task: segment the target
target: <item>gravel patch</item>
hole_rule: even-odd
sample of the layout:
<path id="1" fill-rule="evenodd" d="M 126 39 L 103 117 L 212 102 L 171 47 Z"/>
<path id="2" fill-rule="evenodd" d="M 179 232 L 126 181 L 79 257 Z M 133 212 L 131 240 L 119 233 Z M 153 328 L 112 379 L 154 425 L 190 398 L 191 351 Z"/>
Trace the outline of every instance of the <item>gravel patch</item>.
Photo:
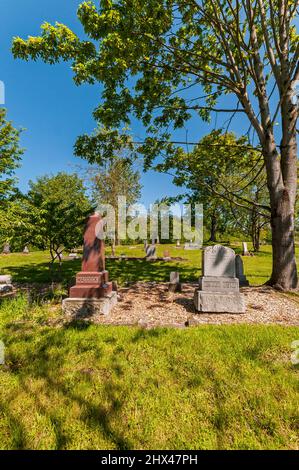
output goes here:
<path id="1" fill-rule="evenodd" d="M 144 328 L 148 328 L 160 326 L 181 327 L 203 324 L 232 324 L 236 323 L 294 325 L 299 326 L 299 300 L 293 299 L 287 295 L 276 291 L 269 287 L 251 287 L 239 289 L 245 297 L 246 307 L 246 314 L 196 313 L 193 304 L 193 296 L 196 283 L 187 283 L 183 284 L 181 293 L 168 293 L 168 283 L 138 283 L 126 288 L 119 289 L 119 302 L 108 317 L 101 316 L 96 319 L 97 323 L 120 325 L 138 325 Z"/>

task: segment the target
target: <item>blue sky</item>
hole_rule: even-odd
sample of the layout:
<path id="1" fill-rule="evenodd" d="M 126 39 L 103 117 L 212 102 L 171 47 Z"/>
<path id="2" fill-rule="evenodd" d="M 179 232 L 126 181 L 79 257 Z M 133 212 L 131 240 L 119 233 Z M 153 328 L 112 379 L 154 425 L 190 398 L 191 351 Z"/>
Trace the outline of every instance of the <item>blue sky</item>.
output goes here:
<path id="1" fill-rule="evenodd" d="M 69 64 L 63 63 L 51 66 L 40 62 L 14 60 L 11 53 L 11 43 L 14 36 L 25 38 L 29 35 L 35 36 L 39 34 L 41 24 L 45 21 L 52 23 L 58 21 L 66 24 L 78 34 L 82 36 L 82 28 L 75 14 L 80 0 L 0 0 L 1 14 L 0 41 L 0 78 L 6 85 L 6 104 L 9 119 L 13 121 L 15 126 L 25 128 L 21 142 L 26 149 L 21 167 L 17 173 L 20 189 L 26 192 L 28 181 L 46 173 L 55 173 L 59 171 L 74 171 L 77 165 L 87 164 L 73 155 L 73 145 L 78 135 L 91 132 L 96 126 L 91 113 L 100 100 L 101 85 L 85 85 L 77 87 L 72 80 L 72 73 Z M 150 172 L 142 175 L 143 192 L 141 201 L 147 205 L 157 199 L 167 195 L 175 195 L 181 191 L 172 184 L 169 176 Z M 213 129 L 215 121 L 208 125 L 197 119 L 191 121 L 188 131 L 188 139 L 195 141 Z M 237 121 L 232 129 L 239 133 L 244 132 L 242 120 Z M 143 128 L 136 123 L 133 129 L 135 135 L 143 136 Z M 228 116 L 218 116 L 218 126 Z M 181 131 L 181 137 L 185 138 L 185 131 Z"/>

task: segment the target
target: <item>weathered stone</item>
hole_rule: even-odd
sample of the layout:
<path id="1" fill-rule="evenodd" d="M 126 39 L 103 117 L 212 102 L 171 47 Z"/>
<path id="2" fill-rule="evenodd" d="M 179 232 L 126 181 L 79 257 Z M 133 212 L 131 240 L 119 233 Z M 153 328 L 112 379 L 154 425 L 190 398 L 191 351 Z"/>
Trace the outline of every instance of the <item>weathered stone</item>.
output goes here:
<path id="1" fill-rule="evenodd" d="M 225 247 L 221 245 L 213 245 L 215 246 L 210 246 L 204 249 L 203 254 L 203 264 L 202 268 L 203 272 L 203 276 L 223 276 L 235 278 L 235 252 L 231 248 Z"/>
<path id="2" fill-rule="evenodd" d="M 199 279 L 199 289 L 203 291 L 212 292 L 227 292 L 225 293 L 234 292 L 239 292 L 239 280 L 235 277 L 236 278 L 231 277 L 211 276 L 204 276 Z"/>
<path id="3" fill-rule="evenodd" d="M 0 278 L 0 284 L 11 284 L 12 282 L 12 277 L 9 275 L 1 275 Z"/>
<path id="4" fill-rule="evenodd" d="M 185 243 L 184 248 L 186 250 L 199 250 L 203 247 L 199 244 L 195 243 Z"/>
<path id="5" fill-rule="evenodd" d="M 62 306 L 66 317 L 70 319 L 75 319 L 95 317 L 98 315 L 109 315 L 111 310 L 117 303 L 117 292 L 111 292 L 111 293 L 101 298 L 88 298 L 84 299 L 80 298 L 70 298 L 63 300 Z"/>
<path id="6" fill-rule="evenodd" d="M 243 254 L 242 252 L 243 256 L 248 256 L 249 254 L 248 248 L 247 246 L 247 242 L 242 242 Z"/>
<path id="7" fill-rule="evenodd" d="M 146 258 L 156 258 L 156 246 L 154 245 L 148 245 L 146 249 Z"/>
<path id="8" fill-rule="evenodd" d="M 9 243 L 5 243 L 3 249 L 3 254 L 10 254 L 11 252 L 10 248 L 10 244 Z"/>
<path id="9" fill-rule="evenodd" d="M 232 292 L 228 294 L 227 293 L 205 292 L 196 289 L 194 296 L 194 302 L 196 310 L 200 312 L 215 313 L 245 313 L 245 302 L 243 297 L 239 292 L 234 293 Z"/>
<path id="10" fill-rule="evenodd" d="M 28 246 L 26 245 L 23 250 L 23 254 L 29 254 L 30 252 Z"/>
<path id="11" fill-rule="evenodd" d="M 182 287 L 180 282 L 176 283 L 170 282 L 168 285 L 168 291 L 172 293 L 180 292 L 182 291 Z"/>
<path id="12" fill-rule="evenodd" d="M 175 293 L 176 292 L 181 292 L 182 288 L 180 281 L 179 272 L 171 272 L 170 275 L 170 281 L 168 285 L 168 288 L 169 292 Z"/>
<path id="13" fill-rule="evenodd" d="M 117 295 L 110 297 L 113 293 L 113 284 L 109 280 L 109 273 L 105 269 L 105 246 L 104 242 L 101 238 L 102 223 L 103 219 L 98 213 L 89 217 L 87 221 L 84 236 L 84 248 L 82 266 L 82 271 L 77 274 L 76 279 L 76 284 L 70 288 L 70 298 L 65 300 L 64 303 L 66 314 L 73 311 L 78 310 L 79 317 L 82 313 L 92 314 L 93 309 L 95 313 L 106 314 L 110 307 L 112 308 L 114 300 L 117 302 Z M 98 303 L 97 300 L 103 300 Z"/>
<path id="14" fill-rule="evenodd" d="M 79 259 L 79 257 L 77 253 L 69 253 L 68 257 L 71 259 L 75 260 Z"/>
<path id="15" fill-rule="evenodd" d="M 244 273 L 244 267 L 242 258 L 240 255 L 236 255 L 235 261 L 236 267 L 236 276 L 239 280 L 239 283 L 240 287 L 245 287 L 249 286 L 249 282 L 247 279 L 245 274 Z"/>
<path id="16" fill-rule="evenodd" d="M 173 283 L 179 283 L 180 281 L 180 277 L 179 272 L 171 272 L 170 275 L 170 282 Z"/>
<path id="17" fill-rule="evenodd" d="M 13 291 L 13 286 L 9 284 L 0 284 L 0 293 L 3 294 L 8 293 Z"/>
<path id="18" fill-rule="evenodd" d="M 204 250 L 203 255 L 202 267 L 203 275 L 199 280 L 199 288 L 195 290 L 194 297 L 194 304 L 197 311 L 211 313 L 245 313 L 245 304 L 243 296 L 239 293 L 239 280 L 236 276 L 236 271 L 235 252 L 230 248 L 219 245 L 208 247 Z"/>

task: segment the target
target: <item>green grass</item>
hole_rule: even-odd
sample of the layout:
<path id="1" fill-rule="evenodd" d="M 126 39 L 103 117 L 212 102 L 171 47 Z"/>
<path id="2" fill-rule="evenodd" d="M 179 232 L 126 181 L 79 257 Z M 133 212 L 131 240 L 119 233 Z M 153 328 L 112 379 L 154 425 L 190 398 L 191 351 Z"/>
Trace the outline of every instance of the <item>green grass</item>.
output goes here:
<path id="1" fill-rule="evenodd" d="M 183 330 L 167 329 L 141 330 L 136 328 L 100 326 L 78 323 L 60 328 L 44 326 L 50 311 L 44 306 L 29 306 L 24 298 L 0 304 L 0 337 L 6 345 L 6 366 L 0 366 L 0 449 L 298 449 L 299 412 L 298 405 L 298 368 L 290 363 L 291 342 L 299 338 L 299 328 L 275 326 L 205 326 Z"/>
<path id="2" fill-rule="evenodd" d="M 186 251 L 182 248 L 178 249 L 172 245 L 160 245 L 157 249 L 157 255 L 162 258 L 164 250 L 169 250 L 172 257 L 182 257 L 184 261 L 173 261 L 169 262 L 159 261 L 153 263 L 142 260 L 107 260 L 107 268 L 110 273 L 110 278 L 117 281 L 121 286 L 127 282 L 146 281 L 168 281 L 170 272 L 176 270 L 180 272 L 182 281 L 193 281 L 197 280 L 201 273 L 201 251 Z M 49 263 L 50 259 L 47 252 L 33 252 L 28 255 L 15 253 L 10 255 L 0 255 L 0 273 L 7 273 L 12 274 L 15 281 L 23 283 L 47 283 L 51 282 L 51 277 L 49 269 Z M 263 246 L 259 254 L 251 257 L 243 257 L 245 269 L 249 282 L 253 285 L 260 285 L 267 281 L 271 273 L 271 267 L 272 263 L 270 246 Z M 65 285 L 69 282 L 80 269 L 81 261 L 65 260 L 63 263 L 61 278 Z M 119 255 L 123 253 L 128 256 L 133 256 L 140 257 L 144 256 L 143 246 L 139 245 L 132 249 L 127 246 L 122 246 L 117 248 L 117 254 Z M 60 280 L 57 263 L 56 263 L 53 278 L 55 281 Z M 241 247 L 239 243 L 231 246 L 239 253 L 241 252 Z M 110 247 L 105 251 L 110 255 Z"/>

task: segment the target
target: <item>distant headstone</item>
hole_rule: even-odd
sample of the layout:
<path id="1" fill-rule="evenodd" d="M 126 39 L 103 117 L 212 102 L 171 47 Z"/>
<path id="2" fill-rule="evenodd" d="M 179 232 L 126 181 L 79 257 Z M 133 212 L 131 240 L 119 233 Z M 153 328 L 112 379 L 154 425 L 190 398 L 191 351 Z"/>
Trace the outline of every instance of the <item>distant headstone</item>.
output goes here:
<path id="1" fill-rule="evenodd" d="M 170 275 L 170 281 L 168 287 L 169 292 L 181 292 L 181 286 L 179 272 L 171 272 Z"/>
<path id="2" fill-rule="evenodd" d="M 199 280 L 199 288 L 195 290 L 194 299 L 195 309 L 200 312 L 217 313 L 245 313 L 245 305 L 243 296 L 239 293 L 239 280 L 236 275 L 235 252 L 230 248 L 218 245 L 208 247 L 203 251 L 202 268 L 202 276 Z"/>
<path id="3" fill-rule="evenodd" d="M 245 274 L 244 273 L 244 267 L 242 258 L 240 255 L 236 255 L 235 261 L 236 271 L 236 276 L 239 280 L 239 283 L 240 287 L 245 287 L 249 286 L 249 282 L 247 279 Z"/>
<path id="4" fill-rule="evenodd" d="M 146 257 L 147 259 L 151 259 L 156 258 L 156 246 L 154 245 L 148 245 L 146 249 Z"/>
<path id="5" fill-rule="evenodd" d="M 9 275 L 3 275 L 1 276 L 0 277 L 0 294 L 5 294 L 9 293 L 13 291 L 12 280 L 11 276 Z"/>
<path id="6" fill-rule="evenodd" d="M 200 244 L 194 243 L 185 243 L 184 248 L 186 250 L 200 250 L 202 248 Z"/>
<path id="7" fill-rule="evenodd" d="M 5 243 L 3 249 L 3 254 L 10 254 L 11 250 L 10 252 L 10 247 L 9 243 Z"/>
<path id="8" fill-rule="evenodd" d="M 29 254 L 30 251 L 29 250 L 28 246 L 26 245 L 23 250 L 23 254 Z"/>
<path id="9" fill-rule="evenodd" d="M 170 260 L 171 258 L 169 250 L 165 250 L 163 253 L 163 259 L 166 260 Z"/>
<path id="10" fill-rule="evenodd" d="M 76 253 L 69 253 L 68 257 L 71 259 L 76 260 L 79 258 L 78 254 Z"/>
<path id="11" fill-rule="evenodd" d="M 242 246 L 243 250 L 242 252 L 243 256 L 248 256 L 249 254 L 247 243 L 248 242 L 242 242 Z"/>
<path id="12" fill-rule="evenodd" d="M 177 240 L 176 243 L 176 247 L 180 247 L 180 240 Z"/>
<path id="13" fill-rule="evenodd" d="M 0 278 L 0 284 L 11 284 L 12 282 L 12 277 L 9 275 L 1 275 Z"/>

